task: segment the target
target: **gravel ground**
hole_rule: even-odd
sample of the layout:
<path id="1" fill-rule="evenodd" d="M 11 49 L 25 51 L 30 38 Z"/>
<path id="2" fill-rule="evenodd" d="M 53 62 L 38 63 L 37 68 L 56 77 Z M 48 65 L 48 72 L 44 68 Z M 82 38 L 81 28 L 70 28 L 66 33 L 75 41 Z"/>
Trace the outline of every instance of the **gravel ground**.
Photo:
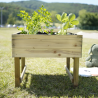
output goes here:
<path id="1" fill-rule="evenodd" d="M 94 39 L 98 39 L 98 33 L 86 33 L 81 31 L 76 34 L 78 35 L 83 35 L 83 38 L 89 38 Z"/>

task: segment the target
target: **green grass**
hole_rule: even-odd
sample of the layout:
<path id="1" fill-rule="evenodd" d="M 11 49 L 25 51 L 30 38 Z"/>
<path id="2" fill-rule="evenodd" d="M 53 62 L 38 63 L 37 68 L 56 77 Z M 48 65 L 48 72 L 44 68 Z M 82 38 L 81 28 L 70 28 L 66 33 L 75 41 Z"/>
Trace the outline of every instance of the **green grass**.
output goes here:
<path id="1" fill-rule="evenodd" d="M 27 68 L 25 76 L 23 81 L 20 87 L 19 88 L 15 88 L 14 79 L 14 60 L 12 57 L 11 38 L 11 34 L 13 33 L 17 33 L 18 31 L 17 29 L 13 28 L 0 28 L 0 98 L 48 98 L 46 97 L 55 98 L 91 98 L 98 97 L 98 77 L 88 77 L 90 78 L 80 77 L 79 75 L 79 86 L 75 88 L 74 87 L 71 82 L 64 68 L 65 63 L 66 65 L 66 60 L 65 58 L 61 59 L 57 58 L 26 58 L 26 62 Z M 85 67 L 85 60 L 88 56 L 88 51 L 92 44 L 98 44 L 98 40 L 96 39 L 83 39 L 82 58 L 80 58 L 80 67 Z M 73 62 L 71 58 L 71 65 L 72 63 Z M 77 32 L 77 30 L 73 31 L 76 32 Z M 91 31 L 89 32 L 93 32 L 95 31 Z M 72 68 L 72 65 L 71 66 Z"/>

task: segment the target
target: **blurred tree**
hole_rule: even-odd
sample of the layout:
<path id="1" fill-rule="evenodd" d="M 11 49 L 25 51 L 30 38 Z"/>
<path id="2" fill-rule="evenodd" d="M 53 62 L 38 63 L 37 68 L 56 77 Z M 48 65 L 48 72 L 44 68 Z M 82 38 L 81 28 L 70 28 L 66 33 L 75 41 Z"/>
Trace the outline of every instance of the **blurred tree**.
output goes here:
<path id="1" fill-rule="evenodd" d="M 56 22 L 54 23 L 58 22 L 57 18 L 56 17 L 57 12 L 55 11 L 51 11 L 51 14 L 52 22 Z"/>
<path id="2" fill-rule="evenodd" d="M 98 30 L 98 13 L 92 13 L 85 11 L 87 10 L 82 10 L 80 11 L 79 12 L 79 18 L 78 16 L 79 22 L 79 27 L 82 29 L 96 29 L 96 26 Z"/>
<path id="3" fill-rule="evenodd" d="M 15 16 L 14 18 L 12 13 L 10 14 L 9 15 L 7 20 L 7 24 L 15 24 Z"/>
<path id="4" fill-rule="evenodd" d="M 19 20 L 16 20 L 15 23 L 17 25 L 24 25 L 24 22 Z"/>

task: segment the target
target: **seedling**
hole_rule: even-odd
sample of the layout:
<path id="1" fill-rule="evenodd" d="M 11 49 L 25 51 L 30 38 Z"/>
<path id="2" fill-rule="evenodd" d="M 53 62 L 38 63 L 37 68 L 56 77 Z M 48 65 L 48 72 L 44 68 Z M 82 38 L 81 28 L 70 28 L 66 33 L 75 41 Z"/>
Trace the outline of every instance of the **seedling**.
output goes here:
<path id="1" fill-rule="evenodd" d="M 67 16 L 67 13 L 63 12 L 62 15 L 58 14 L 57 13 L 56 18 L 62 23 L 62 27 L 61 28 L 58 32 L 58 35 L 66 35 L 68 28 L 71 28 L 75 26 L 73 25 L 78 25 L 79 23 L 79 21 L 74 18 L 76 18 L 75 14 L 71 13 Z"/>

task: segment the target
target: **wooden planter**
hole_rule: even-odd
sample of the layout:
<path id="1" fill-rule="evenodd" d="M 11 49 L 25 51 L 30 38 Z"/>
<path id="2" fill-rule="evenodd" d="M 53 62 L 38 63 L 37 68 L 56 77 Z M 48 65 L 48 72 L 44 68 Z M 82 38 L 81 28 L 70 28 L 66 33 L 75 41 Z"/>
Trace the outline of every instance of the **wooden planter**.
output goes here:
<path id="1" fill-rule="evenodd" d="M 78 78 L 79 62 L 79 58 L 82 57 L 82 35 L 35 35 L 19 34 L 13 34 L 12 37 L 12 57 L 14 57 L 15 63 L 15 87 L 19 87 L 21 82 L 26 69 L 25 62 L 25 57 L 40 57 L 47 58 L 45 57 L 54 58 L 66 58 L 67 62 L 66 60 L 66 70 L 68 74 L 69 75 L 71 80 L 74 84 L 76 87 L 78 84 Z M 74 60 L 74 64 L 73 69 L 74 67 L 73 76 L 71 75 L 69 71 L 70 69 L 70 58 L 73 58 Z M 21 72 L 22 72 L 20 77 L 20 57 L 21 59 L 22 68 Z"/>

